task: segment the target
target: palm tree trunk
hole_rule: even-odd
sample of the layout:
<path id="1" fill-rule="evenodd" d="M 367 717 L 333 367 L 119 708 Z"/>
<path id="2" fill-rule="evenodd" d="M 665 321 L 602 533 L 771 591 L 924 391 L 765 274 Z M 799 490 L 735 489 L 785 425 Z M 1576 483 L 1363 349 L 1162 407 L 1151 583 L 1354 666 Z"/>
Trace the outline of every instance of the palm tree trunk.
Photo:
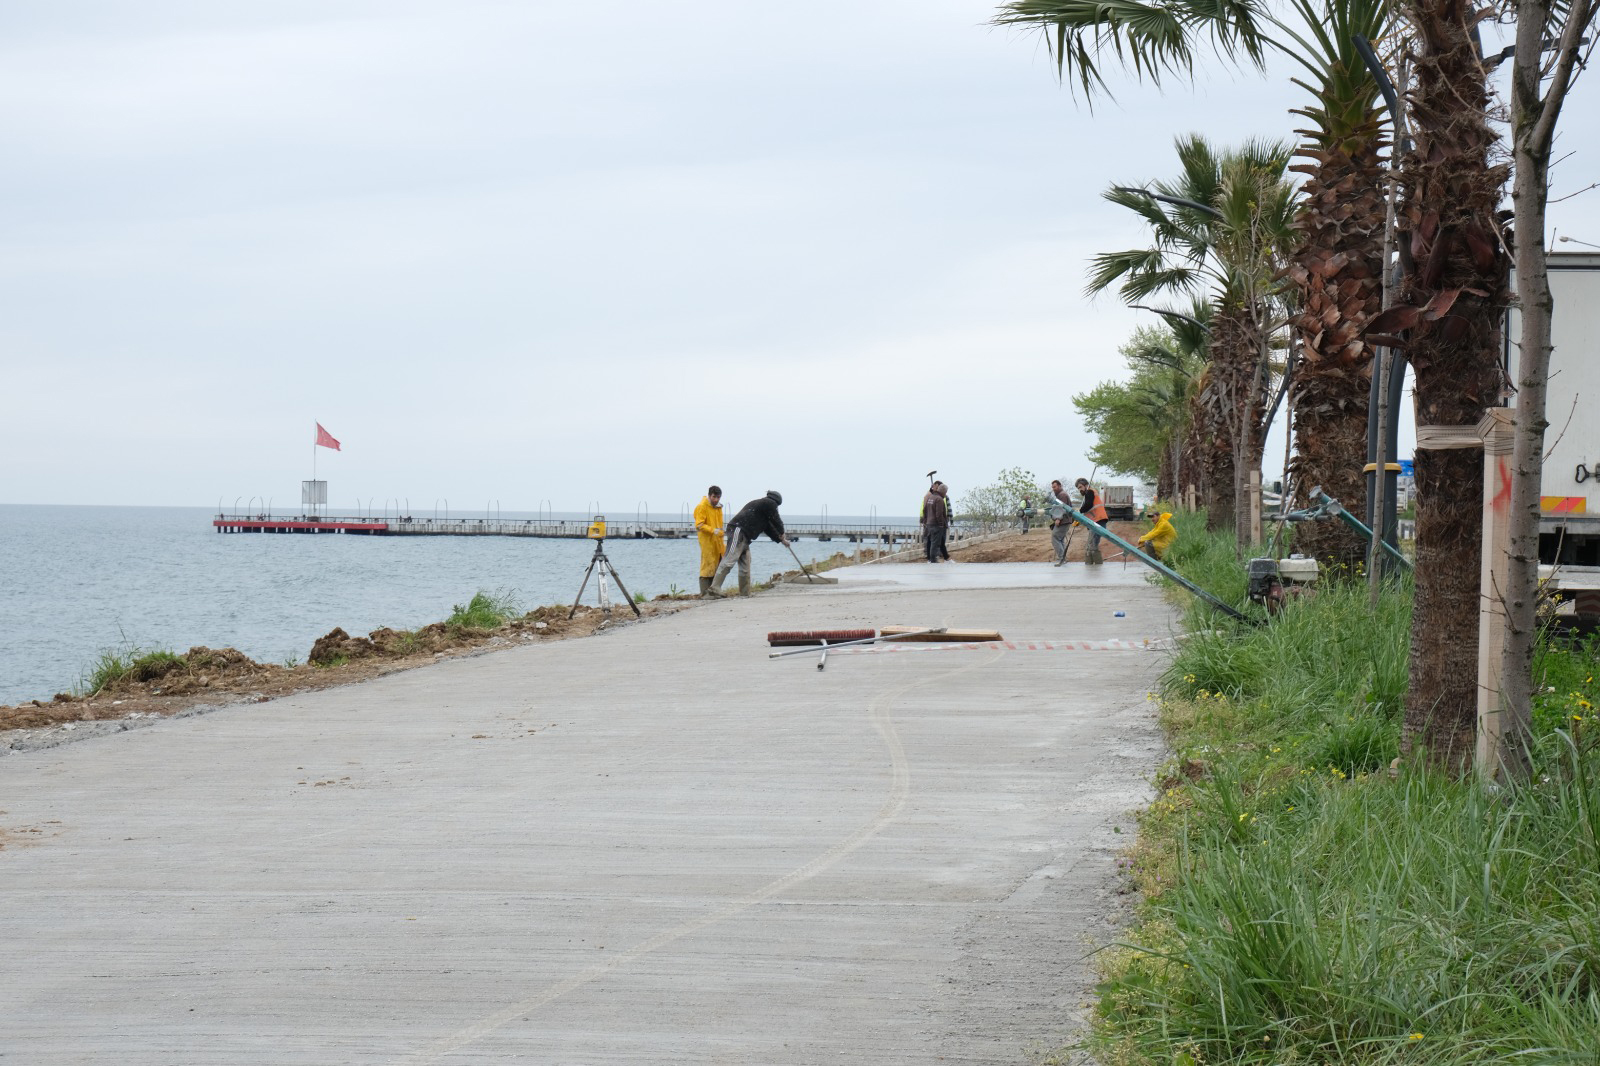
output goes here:
<path id="1" fill-rule="evenodd" d="M 1352 504 L 1363 497 L 1372 350 L 1361 334 L 1382 308 L 1382 267 L 1386 206 L 1383 193 L 1383 138 L 1377 114 L 1371 113 L 1342 140 L 1324 146 L 1315 140 L 1298 151 L 1313 162 L 1292 168 L 1308 175 L 1295 228 L 1302 234 L 1289 275 L 1302 293 L 1302 308 L 1292 321 L 1302 339 L 1293 404 L 1296 455 L 1289 466 L 1298 508 L 1310 506 L 1309 492 L 1320 485 L 1332 498 Z M 1295 548 L 1331 567 L 1354 567 L 1366 556 L 1362 538 L 1343 522 L 1304 523 L 1295 530 Z"/>
<path id="2" fill-rule="evenodd" d="M 1231 530 L 1234 519 L 1234 454 L 1228 418 L 1228 402 L 1217 363 L 1213 360 L 1204 375 L 1194 398 L 1190 426 L 1190 443 L 1195 459 L 1188 467 L 1199 473 L 1201 503 L 1207 514 L 1207 531 Z"/>
<path id="3" fill-rule="evenodd" d="M 1415 466 L 1418 497 L 1417 551 L 1409 684 L 1401 750 L 1459 775 L 1469 770 L 1474 752 L 1476 727 L 1478 603 L 1483 499 L 1482 450 L 1421 448 L 1428 426 L 1460 431 L 1477 424 L 1486 408 L 1501 400 L 1500 326 L 1507 299 L 1507 263 L 1496 214 L 1506 169 L 1488 162 L 1497 137 L 1485 119 L 1489 102 L 1485 74 L 1472 30 L 1479 12 L 1468 0 L 1410 0 L 1407 7 L 1416 36 L 1410 113 L 1415 144 L 1402 160 L 1403 199 L 1398 225 L 1410 259 L 1398 305 L 1378 317 L 1409 328 L 1408 348 L 1415 375 L 1419 448 Z"/>
<path id="4" fill-rule="evenodd" d="M 1212 365 L 1220 393 L 1219 406 L 1226 439 L 1228 479 L 1225 483 L 1227 505 L 1231 511 L 1228 523 L 1235 531 L 1237 549 L 1242 553 L 1250 542 L 1249 473 L 1260 468 L 1262 445 L 1261 425 L 1265 411 L 1265 371 L 1263 360 L 1266 339 L 1247 305 L 1217 310 L 1212 321 Z"/>

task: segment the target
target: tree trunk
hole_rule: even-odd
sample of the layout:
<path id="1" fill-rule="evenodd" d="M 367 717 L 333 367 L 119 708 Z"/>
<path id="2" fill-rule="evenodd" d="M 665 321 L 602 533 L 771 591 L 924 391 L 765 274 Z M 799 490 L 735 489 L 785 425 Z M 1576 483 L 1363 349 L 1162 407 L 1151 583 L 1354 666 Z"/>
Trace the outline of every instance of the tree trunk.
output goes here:
<path id="1" fill-rule="evenodd" d="M 1234 494 L 1234 455 L 1226 433 L 1222 432 L 1210 437 L 1207 442 L 1206 457 L 1206 475 L 1202 486 L 1208 531 L 1220 531 L 1233 529 L 1236 514 Z"/>
<path id="2" fill-rule="evenodd" d="M 1478 11 L 1466 0 L 1409 0 L 1408 13 L 1417 37 L 1410 114 L 1415 143 L 1402 160 L 1403 201 L 1398 222 L 1408 264 L 1399 302 L 1374 321 L 1377 332 L 1396 326 L 1408 329 L 1407 345 L 1414 371 L 1419 445 L 1416 461 L 1418 499 L 1417 552 L 1409 687 L 1402 738 L 1403 755 L 1421 755 L 1434 765 L 1460 775 L 1469 769 L 1475 746 L 1477 629 L 1482 513 L 1481 449 L 1426 447 L 1440 438 L 1463 437 L 1500 398 L 1500 323 L 1507 300 L 1506 263 L 1496 212 L 1506 168 L 1488 164 L 1496 136 L 1487 123 L 1488 92 L 1473 33 Z"/>
<path id="3" fill-rule="evenodd" d="M 1480 768 L 1487 773 L 1520 778 L 1528 772 L 1533 690 L 1533 661 L 1537 637 L 1538 561 L 1541 489 L 1553 310 L 1544 243 L 1550 157 L 1556 123 L 1579 64 L 1579 40 L 1596 18 L 1595 0 L 1583 0 L 1568 6 L 1546 97 L 1540 98 L 1541 72 L 1552 0 L 1519 0 L 1511 98 L 1514 165 L 1513 202 L 1517 223 L 1514 238 L 1517 290 L 1521 314 L 1511 485 L 1508 496 L 1510 534 L 1507 589 L 1503 590 L 1506 633 L 1501 669 L 1502 741 L 1498 751 L 1485 752 L 1489 764 Z"/>
<path id="4" fill-rule="evenodd" d="M 1189 437 L 1192 457 L 1183 464 L 1198 477 L 1202 507 L 1207 511 L 1207 531 L 1232 529 L 1234 514 L 1234 456 L 1227 415 L 1227 400 L 1218 366 L 1213 358 L 1204 373 L 1192 401 Z"/>
<path id="5" fill-rule="evenodd" d="M 1295 225 L 1301 236 L 1288 275 L 1302 292 L 1302 310 L 1291 320 L 1303 340 L 1293 404 L 1296 454 L 1290 465 L 1297 508 L 1310 506 L 1310 491 L 1319 485 L 1333 498 L 1353 507 L 1363 497 L 1372 350 L 1361 334 L 1382 308 L 1382 260 L 1386 210 L 1382 150 L 1386 145 L 1380 117 L 1374 109 L 1350 130 L 1353 135 L 1331 144 L 1317 134 L 1297 152 L 1312 163 L 1290 168 L 1308 175 Z M 1362 537 L 1341 521 L 1303 523 L 1295 530 L 1295 548 L 1331 567 L 1355 567 L 1366 555 Z"/>
<path id="6" fill-rule="evenodd" d="M 1252 541 L 1249 498 L 1250 471 L 1259 472 L 1263 443 L 1261 427 L 1265 414 L 1266 351 L 1267 337 L 1255 321 L 1250 307 L 1243 305 L 1218 309 L 1212 319 L 1212 366 L 1219 391 L 1218 407 L 1228 454 L 1227 506 L 1233 511 L 1229 522 L 1236 532 L 1236 547 L 1242 558 Z"/>
<path id="7" fill-rule="evenodd" d="M 1182 443 L 1182 435 L 1175 433 L 1162 447 L 1156 482 L 1156 498 L 1162 500 L 1175 499 L 1178 490 L 1179 478 L 1178 465 Z"/>

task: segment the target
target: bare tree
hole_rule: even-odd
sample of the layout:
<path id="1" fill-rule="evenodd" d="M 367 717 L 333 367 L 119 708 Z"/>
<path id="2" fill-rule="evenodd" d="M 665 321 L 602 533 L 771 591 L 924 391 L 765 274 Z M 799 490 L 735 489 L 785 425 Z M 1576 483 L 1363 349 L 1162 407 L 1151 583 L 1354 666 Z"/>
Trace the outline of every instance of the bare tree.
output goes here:
<path id="1" fill-rule="evenodd" d="M 1521 315 L 1510 498 L 1491 504 L 1509 507 L 1510 538 L 1508 588 L 1501 590 L 1506 616 L 1506 638 L 1502 662 L 1501 698 L 1505 719 L 1505 740 L 1488 770 L 1518 776 L 1526 771 L 1533 688 L 1532 665 L 1536 639 L 1541 485 L 1553 306 L 1546 265 L 1545 230 L 1549 173 L 1555 129 L 1565 99 L 1594 48 L 1587 36 L 1597 16 L 1597 0 L 1515 0 L 1516 23 L 1511 94 L 1514 230 L 1513 247 L 1517 294 Z"/>

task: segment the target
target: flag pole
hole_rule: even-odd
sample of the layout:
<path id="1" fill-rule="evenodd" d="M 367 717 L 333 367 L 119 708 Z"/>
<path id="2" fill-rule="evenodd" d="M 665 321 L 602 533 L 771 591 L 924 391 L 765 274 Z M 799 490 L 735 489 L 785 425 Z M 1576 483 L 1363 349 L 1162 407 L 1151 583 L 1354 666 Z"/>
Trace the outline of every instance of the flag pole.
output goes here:
<path id="1" fill-rule="evenodd" d="M 313 476 L 309 499 L 312 501 L 307 504 L 308 512 L 314 512 L 315 504 L 315 491 L 317 454 L 316 433 L 315 427 L 318 423 L 314 420 L 313 467 Z"/>

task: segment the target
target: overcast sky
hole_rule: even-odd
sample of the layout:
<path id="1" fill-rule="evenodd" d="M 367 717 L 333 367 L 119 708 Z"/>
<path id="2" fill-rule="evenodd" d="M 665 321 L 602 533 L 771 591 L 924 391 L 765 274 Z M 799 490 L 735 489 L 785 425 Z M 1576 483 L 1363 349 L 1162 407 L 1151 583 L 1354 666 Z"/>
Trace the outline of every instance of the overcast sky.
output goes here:
<path id="1" fill-rule="evenodd" d="M 777 487 L 791 513 L 909 514 L 934 467 L 958 495 L 1012 465 L 1067 478 L 1089 473 L 1071 396 L 1125 371 L 1115 349 L 1147 315 L 1080 295 L 1091 255 L 1144 243 L 1130 214 L 1099 199 L 1106 186 L 1172 176 L 1174 137 L 1197 130 L 1223 146 L 1251 136 L 1292 136 L 1303 97 L 1283 68 L 1264 77 L 1217 66 L 1193 88 L 1127 89 L 1091 112 L 1061 87 L 1038 37 L 988 28 L 992 0 L 820 0 L 801 7 L 717 0 L 602 8 L 541 0 L 269 0 L 265 3 L 62 0 L 0 7 L 0 272 L 4 416 L 0 418 L 0 502 L 226 506 L 255 495 L 293 511 L 312 468 L 314 420 L 344 443 L 315 455 L 335 513 L 399 498 L 420 514 L 448 498 L 451 510 L 676 511 L 718 481 L 735 504 Z M 1600 179 L 1600 113 L 1592 74 L 1568 114 L 1557 194 Z M 1600 192 L 1553 209 L 1559 231 L 1600 246 Z"/>

